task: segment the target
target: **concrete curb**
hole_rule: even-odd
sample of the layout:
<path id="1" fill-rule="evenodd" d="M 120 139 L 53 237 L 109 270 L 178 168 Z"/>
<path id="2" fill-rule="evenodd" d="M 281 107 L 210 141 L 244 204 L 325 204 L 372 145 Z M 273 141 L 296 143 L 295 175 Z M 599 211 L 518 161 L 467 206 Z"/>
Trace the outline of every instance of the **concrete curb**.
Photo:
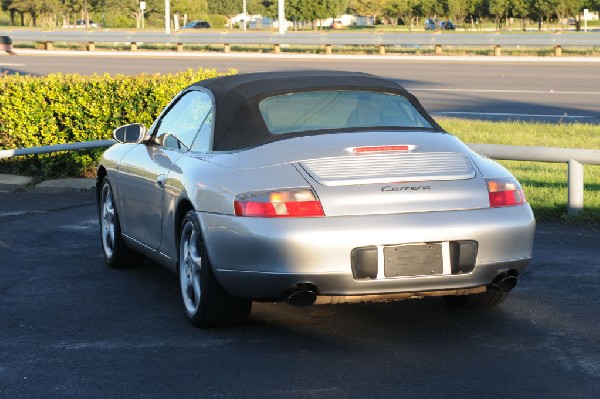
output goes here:
<path id="1" fill-rule="evenodd" d="M 59 179 L 53 179 L 44 181 L 35 185 L 34 188 L 38 189 L 55 190 L 94 191 L 96 182 L 94 178 L 61 178 Z M 6 190 L 0 190 L 0 192 L 9 192 L 17 190 L 30 188 L 34 178 L 23 176 L 4 174 L 0 174 L 0 185 Z"/>

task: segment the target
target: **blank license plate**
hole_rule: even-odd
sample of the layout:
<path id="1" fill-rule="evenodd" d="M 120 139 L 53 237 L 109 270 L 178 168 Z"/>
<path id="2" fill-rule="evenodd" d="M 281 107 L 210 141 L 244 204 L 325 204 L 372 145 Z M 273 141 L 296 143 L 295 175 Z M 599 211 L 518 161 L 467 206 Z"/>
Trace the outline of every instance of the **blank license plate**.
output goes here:
<path id="1" fill-rule="evenodd" d="M 386 277 L 412 276 L 433 275 L 443 274 L 443 266 L 442 245 L 439 243 L 431 243 L 427 244 L 402 245 L 392 246 L 387 246 L 383 248 L 384 258 L 384 268 Z"/>

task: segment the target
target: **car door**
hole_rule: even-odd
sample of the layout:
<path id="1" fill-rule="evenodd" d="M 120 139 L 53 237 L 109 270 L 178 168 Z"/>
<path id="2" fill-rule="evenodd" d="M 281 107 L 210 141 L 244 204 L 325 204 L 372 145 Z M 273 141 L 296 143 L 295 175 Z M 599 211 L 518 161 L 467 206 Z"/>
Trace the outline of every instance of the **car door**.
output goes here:
<path id="1" fill-rule="evenodd" d="M 181 94 L 158 119 L 150 132 L 152 139 L 147 144 L 135 146 L 121 161 L 120 178 L 120 197 L 122 228 L 125 234 L 152 249 L 159 249 L 162 237 L 162 222 L 165 203 L 165 184 L 170 173 L 181 174 L 175 162 L 191 148 L 192 144 L 206 117 L 203 105 L 207 93 L 193 90 Z"/>
<path id="2" fill-rule="evenodd" d="M 195 192 L 187 192 L 185 188 L 194 190 L 195 186 L 190 187 L 186 182 L 192 181 L 200 175 L 207 162 L 203 155 L 212 151 L 213 141 L 214 97 L 209 91 L 197 93 L 197 101 L 195 105 L 195 114 L 205 116 L 191 146 L 190 151 L 178 159 L 177 163 L 169 172 L 167 177 L 165 194 L 164 198 L 163 227 L 162 242 L 160 248 L 160 252 L 167 257 L 175 259 L 177 255 L 177 238 L 173 233 L 177 206 L 181 198 L 191 198 Z"/>

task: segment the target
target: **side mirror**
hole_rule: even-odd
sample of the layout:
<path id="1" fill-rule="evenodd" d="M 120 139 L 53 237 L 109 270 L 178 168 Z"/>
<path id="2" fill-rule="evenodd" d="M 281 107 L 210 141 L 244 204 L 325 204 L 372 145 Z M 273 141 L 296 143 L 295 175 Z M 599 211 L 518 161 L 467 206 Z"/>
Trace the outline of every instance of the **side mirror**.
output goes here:
<path id="1" fill-rule="evenodd" d="M 140 143 L 147 139 L 147 129 L 143 124 L 135 123 L 126 125 L 116 128 L 113 132 L 113 136 L 116 141 L 120 143 Z"/>

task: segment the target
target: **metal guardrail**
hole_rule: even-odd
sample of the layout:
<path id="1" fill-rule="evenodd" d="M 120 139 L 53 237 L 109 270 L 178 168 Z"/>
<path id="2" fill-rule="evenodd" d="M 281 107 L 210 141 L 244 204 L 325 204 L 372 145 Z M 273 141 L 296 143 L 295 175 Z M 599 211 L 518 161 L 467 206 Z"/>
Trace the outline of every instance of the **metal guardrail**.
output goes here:
<path id="1" fill-rule="evenodd" d="M 64 42 L 87 43 L 90 51 L 95 49 L 94 43 L 128 43 L 133 51 L 137 50 L 137 44 L 146 43 L 177 44 L 177 51 L 183 51 L 183 44 L 220 44 L 225 46 L 225 51 L 229 52 L 231 45 L 272 45 L 275 52 L 279 51 L 279 45 L 306 45 L 325 46 L 326 53 L 330 53 L 332 45 L 366 45 L 379 46 L 381 54 L 385 53 L 385 46 L 434 46 L 437 52 L 441 52 L 442 46 L 472 47 L 485 46 L 493 46 L 496 55 L 501 55 L 500 46 L 523 46 L 554 47 L 556 55 L 562 55 L 558 50 L 565 46 L 575 47 L 582 46 L 600 46 L 600 33 L 595 32 L 548 33 L 395 33 L 356 33 L 334 32 L 288 32 L 282 35 L 265 32 L 245 32 L 230 31 L 217 32 L 213 31 L 199 33 L 188 30 L 170 34 L 155 32 L 81 31 L 35 31 L 1 30 L 0 35 L 9 35 L 14 42 L 37 42 L 44 43 L 46 49 L 51 49 L 54 42 Z"/>
<path id="2" fill-rule="evenodd" d="M 472 150 L 493 159 L 506 160 L 529 161 L 560 163 L 568 163 L 568 215 L 574 215 L 578 214 L 584 209 L 584 164 L 600 165 L 600 150 L 575 149 L 567 148 L 542 147 L 528 146 L 517 146 L 482 144 L 468 144 Z"/>
<path id="3" fill-rule="evenodd" d="M 532 161 L 568 164 L 568 215 L 578 215 L 584 209 L 584 164 L 600 165 L 600 150 L 526 146 L 517 146 L 486 144 L 467 144 L 473 151 L 493 159 L 500 160 Z M 85 142 L 8 150 L 0 150 L 0 159 L 18 156 L 29 155 L 104 147 L 108 147 L 115 144 L 115 140 L 102 140 Z"/>
<path id="4" fill-rule="evenodd" d="M 93 141 L 54 145 L 26 148 L 7 150 L 0 150 L 0 159 L 10 158 L 16 156 L 32 155 L 49 153 L 63 151 L 68 151 L 88 149 L 94 148 L 109 147 L 117 142 L 114 140 L 100 140 L 96 141 Z"/>

